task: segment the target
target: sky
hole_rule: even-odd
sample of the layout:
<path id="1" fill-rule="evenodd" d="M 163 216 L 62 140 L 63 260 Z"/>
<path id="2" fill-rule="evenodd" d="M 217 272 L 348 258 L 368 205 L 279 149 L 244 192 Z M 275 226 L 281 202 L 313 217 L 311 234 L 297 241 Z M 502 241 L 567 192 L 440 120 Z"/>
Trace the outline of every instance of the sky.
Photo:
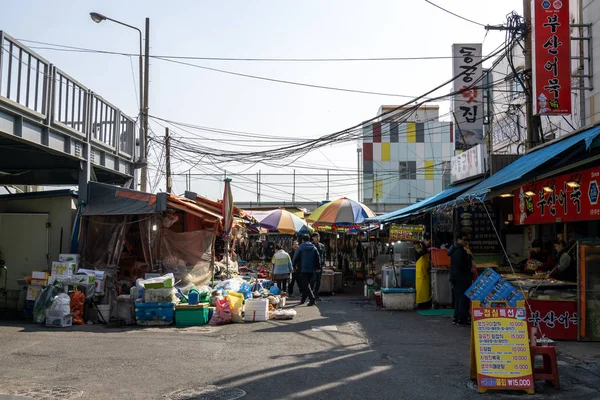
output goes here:
<path id="1" fill-rule="evenodd" d="M 489 54 L 504 41 L 504 32 L 490 31 L 442 11 L 423 0 L 381 0 L 368 2 L 355 0 L 255 1 L 144 1 L 60 1 L 4 0 L 0 28 L 14 38 L 86 48 L 138 54 L 139 42 L 137 32 L 107 21 L 97 24 L 88 17 L 92 11 L 143 29 L 146 17 L 150 18 L 150 55 L 245 58 L 365 58 L 388 57 L 450 57 L 452 43 L 483 43 L 483 54 Z M 155 117 L 206 127 L 298 139 L 315 138 L 350 127 L 375 116 L 381 104 L 402 104 L 452 78 L 451 59 L 384 61 L 327 62 L 277 62 L 184 60 L 189 63 L 240 73 L 323 86 L 403 95 L 408 97 L 361 94 L 304 87 L 229 75 L 156 59 L 150 61 L 149 114 Z M 181 194 L 187 189 L 185 173 L 206 175 L 191 175 L 191 190 L 213 199 L 222 198 L 224 169 L 233 179 L 233 196 L 235 201 L 256 201 L 256 172 L 261 171 L 261 201 L 292 201 L 293 171 L 296 171 L 296 201 L 322 201 L 327 196 L 326 173 L 331 170 L 329 196 L 357 198 L 357 143 L 346 143 L 317 150 L 294 162 L 283 160 L 275 166 L 241 163 L 216 164 L 176 149 L 172 165 L 175 193 Z M 118 55 L 59 51 L 34 49 L 59 68 L 134 118 L 138 113 L 138 95 L 137 58 Z M 483 24 L 498 25 L 514 10 L 522 14 L 522 1 L 432 0 L 436 4 L 464 17 Z M 222 143 L 231 136 L 170 125 L 171 133 L 182 140 L 216 149 L 256 150 L 268 145 L 259 140 Z M 165 190 L 164 162 L 158 163 L 160 150 L 155 142 L 150 149 L 150 183 L 154 191 Z M 163 137 L 165 122 L 151 120 L 152 135 Z M 440 114 L 449 110 L 449 103 L 442 101 Z M 449 93 L 449 85 L 436 93 Z M 26 42 L 29 47 L 49 47 Z M 268 173 L 289 174 L 272 177 Z"/>

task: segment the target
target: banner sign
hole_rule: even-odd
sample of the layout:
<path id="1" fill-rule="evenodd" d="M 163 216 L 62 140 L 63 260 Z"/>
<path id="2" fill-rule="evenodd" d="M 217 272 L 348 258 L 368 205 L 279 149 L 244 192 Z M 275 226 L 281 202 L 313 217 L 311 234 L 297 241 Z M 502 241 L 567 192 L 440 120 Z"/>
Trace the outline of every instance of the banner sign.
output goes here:
<path id="1" fill-rule="evenodd" d="M 390 228 L 389 240 L 393 242 L 398 241 L 417 241 L 422 240 L 424 229 L 423 225 L 406 225 L 392 224 Z"/>
<path id="2" fill-rule="evenodd" d="M 529 345 L 528 328 L 526 321 L 526 311 L 524 307 L 496 308 L 488 308 L 478 307 L 474 305 L 472 309 L 473 333 L 477 370 L 478 391 L 484 392 L 490 389 L 523 390 L 533 393 L 534 385 Z"/>
<path id="3" fill-rule="evenodd" d="M 453 183 L 485 174 L 487 167 L 487 146 L 484 144 L 479 144 L 451 158 L 451 182 Z"/>
<path id="4" fill-rule="evenodd" d="M 455 129 L 456 140 L 455 141 L 455 150 L 466 150 L 474 146 L 483 142 L 483 125 L 484 119 L 482 83 L 482 44 L 455 44 L 452 46 L 453 64 L 453 76 L 457 76 L 461 74 L 453 83 L 454 92 L 462 91 L 454 96 L 453 107 L 457 129 Z"/>
<path id="5" fill-rule="evenodd" d="M 571 114 L 572 109 L 571 100 L 571 68 L 569 0 L 533 0 L 532 18 L 533 74 L 534 104 L 534 114 L 539 115 L 544 114 Z"/>
<path id="6" fill-rule="evenodd" d="M 499 240 L 494 230 L 493 225 L 499 226 L 498 209 L 496 206 L 487 206 L 487 212 L 484 204 L 474 204 L 472 205 L 457 207 L 458 223 L 458 232 L 467 234 L 470 240 L 470 248 L 473 253 L 494 253 L 501 252 L 502 250 Z"/>
<path id="7" fill-rule="evenodd" d="M 567 174 L 522 186 L 514 192 L 514 203 L 515 217 L 514 221 L 516 225 L 548 223 L 555 223 L 584 220 L 595 220 L 600 219 L 599 189 L 600 179 L 600 166 L 578 172 Z"/>

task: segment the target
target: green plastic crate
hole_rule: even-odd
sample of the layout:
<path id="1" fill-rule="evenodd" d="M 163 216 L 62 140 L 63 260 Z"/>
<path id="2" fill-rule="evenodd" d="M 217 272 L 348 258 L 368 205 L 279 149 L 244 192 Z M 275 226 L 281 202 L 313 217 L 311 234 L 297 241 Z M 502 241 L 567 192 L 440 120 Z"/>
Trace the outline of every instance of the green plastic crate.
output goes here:
<path id="1" fill-rule="evenodd" d="M 182 327 L 199 326 L 206 325 L 209 320 L 208 315 L 209 313 L 208 304 L 201 304 L 197 305 L 177 305 L 175 309 L 175 323 L 177 327 Z"/>

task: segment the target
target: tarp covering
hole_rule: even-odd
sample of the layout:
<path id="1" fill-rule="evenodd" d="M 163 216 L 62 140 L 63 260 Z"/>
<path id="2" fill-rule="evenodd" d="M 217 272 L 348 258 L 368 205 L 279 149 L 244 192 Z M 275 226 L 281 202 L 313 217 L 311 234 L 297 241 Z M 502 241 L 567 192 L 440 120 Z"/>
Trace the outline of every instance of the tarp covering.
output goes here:
<path id="1" fill-rule="evenodd" d="M 490 191 L 508 184 L 517 182 L 528 177 L 532 172 L 539 171 L 542 166 L 556 157 L 569 150 L 579 143 L 584 143 L 586 151 L 595 139 L 600 133 L 600 126 L 595 126 L 549 145 L 535 149 L 518 159 L 468 191 L 457 199 L 459 202 L 463 201 L 467 201 L 471 198 L 476 198 L 483 200 Z"/>
<path id="2" fill-rule="evenodd" d="M 394 220 L 404 218 L 421 211 L 453 198 L 481 182 L 483 180 L 479 179 L 474 181 L 457 184 L 433 196 L 404 208 L 366 220 L 366 222 L 372 222 L 383 223 L 390 222 Z"/>
<path id="3" fill-rule="evenodd" d="M 90 182 L 88 186 L 88 202 L 83 213 L 84 216 L 118 215 L 132 215 L 153 214 L 157 212 L 156 207 L 156 195 L 141 192 L 129 189 L 121 188 L 116 186 L 94 182 Z"/>
<path id="4" fill-rule="evenodd" d="M 164 273 L 173 273 L 175 277 L 175 281 L 181 281 L 178 286 L 185 286 L 189 284 L 193 284 L 199 286 L 207 284 L 211 278 L 210 266 L 212 245 L 215 232 L 206 230 L 191 232 L 178 233 L 165 229 L 162 234 L 161 245 L 162 268 Z"/>

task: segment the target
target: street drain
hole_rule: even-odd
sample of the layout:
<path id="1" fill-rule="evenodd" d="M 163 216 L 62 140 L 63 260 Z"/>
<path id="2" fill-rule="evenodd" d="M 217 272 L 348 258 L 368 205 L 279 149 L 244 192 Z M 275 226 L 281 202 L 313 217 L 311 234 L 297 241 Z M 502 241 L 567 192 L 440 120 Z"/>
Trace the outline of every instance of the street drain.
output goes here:
<path id="1" fill-rule="evenodd" d="M 246 395 L 246 392 L 237 388 L 226 388 L 214 386 L 207 386 L 198 388 L 184 389 L 176 391 L 170 394 L 168 398 L 172 400 L 234 400 L 242 397 Z"/>
<path id="2" fill-rule="evenodd" d="M 20 390 L 13 393 L 18 396 L 23 396 L 34 399 L 39 400 L 52 400 L 73 399 L 82 396 L 83 391 L 73 388 L 67 388 L 69 387 L 61 388 L 56 387 L 52 388 L 32 388 Z"/>

